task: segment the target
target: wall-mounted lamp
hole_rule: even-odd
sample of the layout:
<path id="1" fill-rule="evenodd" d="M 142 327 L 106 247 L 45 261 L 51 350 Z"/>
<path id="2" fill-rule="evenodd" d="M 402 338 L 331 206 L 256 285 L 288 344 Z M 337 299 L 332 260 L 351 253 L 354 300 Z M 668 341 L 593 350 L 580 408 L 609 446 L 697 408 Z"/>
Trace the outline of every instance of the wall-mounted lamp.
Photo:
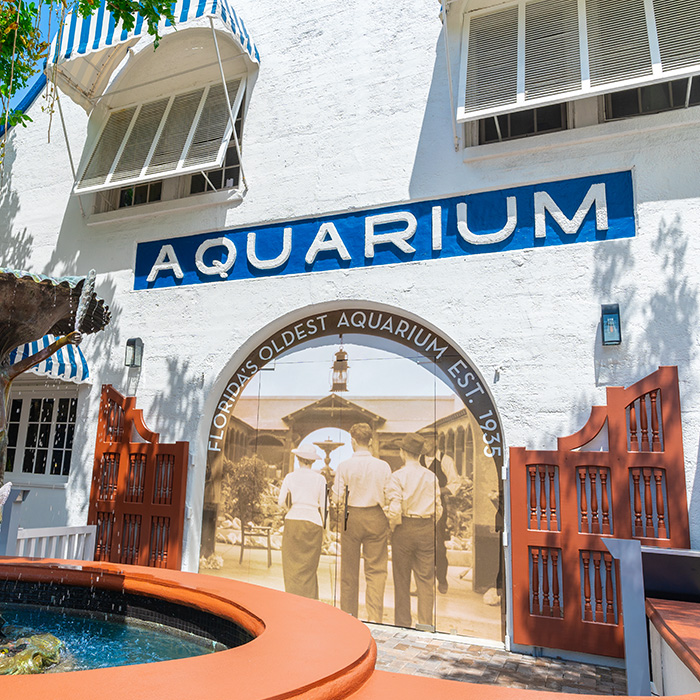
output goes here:
<path id="1" fill-rule="evenodd" d="M 140 368 L 142 364 L 143 350 L 143 341 L 139 338 L 129 338 L 126 343 L 125 362 L 125 366 L 132 368 Z"/>
<path id="2" fill-rule="evenodd" d="M 619 304 L 605 304 L 601 306 L 601 327 L 602 345 L 605 346 L 621 344 L 621 325 Z"/>

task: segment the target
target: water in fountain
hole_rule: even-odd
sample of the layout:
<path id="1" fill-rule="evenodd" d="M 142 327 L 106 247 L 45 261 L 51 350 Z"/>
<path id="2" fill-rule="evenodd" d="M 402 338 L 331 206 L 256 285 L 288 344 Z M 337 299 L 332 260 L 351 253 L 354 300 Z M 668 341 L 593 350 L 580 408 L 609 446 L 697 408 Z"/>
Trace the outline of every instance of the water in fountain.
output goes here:
<path id="1" fill-rule="evenodd" d="M 51 673 L 147 663 L 202 655 L 224 648 L 218 642 L 184 633 L 175 633 L 164 626 L 135 619 L 119 619 L 104 615 L 99 616 L 27 606 L 11 606 L 6 607 L 4 611 L 9 636 L 18 640 L 34 639 L 38 630 L 51 630 L 51 635 L 41 634 L 43 638 L 52 637 L 46 641 L 48 651 L 61 651 L 50 658 Z M 0 642 L 0 675 L 4 674 L 2 648 Z M 28 672 L 37 672 L 43 669 L 40 665 L 36 670 L 29 667 Z M 11 665 L 7 664 L 8 672 L 15 672 Z M 27 672 L 20 665 L 19 672 Z"/>

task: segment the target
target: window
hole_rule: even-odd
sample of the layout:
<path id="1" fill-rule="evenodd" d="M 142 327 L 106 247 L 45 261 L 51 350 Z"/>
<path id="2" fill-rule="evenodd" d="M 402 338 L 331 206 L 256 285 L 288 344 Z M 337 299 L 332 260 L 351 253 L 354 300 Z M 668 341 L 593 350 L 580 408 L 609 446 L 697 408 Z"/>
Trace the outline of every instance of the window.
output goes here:
<path id="1" fill-rule="evenodd" d="M 75 188 L 76 194 L 117 188 L 126 194 L 119 196 L 119 206 L 129 206 L 154 200 L 159 188 L 139 189 L 139 185 L 154 183 L 165 178 L 222 167 L 232 132 L 228 109 L 231 102 L 234 114 L 240 109 L 246 79 L 238 78 L 226 83 L 228 97 L 220 82 L 153 101 L 113 110 L 108 117 Z M 130 199 L 130 205 L 121 203 Z"/>
<path id="2" fill-rule="evenodd" d="M 121 189 L 119 192 L 119 208 L 134 206 L 147 203 L 155 202 L 161 200 L 162 186 L 162 180 L 150 183 Z"/>
<path id="3" fill-rule="evenodd" d="M 231 134 L 221 163 L 218 167 L 189 174 L 166 178 L 147 183 L 112 189 L 108 191 L 97 191 L 94 206 L 94 213 L 104 213 L 150 203 L 173 200 L 197 194 L 225 189 L 237 189 L 240 184 L 240 164 L 235 140 Z M 242 143 L 244 100 L 242 94 L 234 126 L 240 147 Z M 229 123 L 228 110 L 224 104 L 226 122 Z"/>
<path id="4" fill-rule="evenodd" d="M 597 99 L 601 100 L 600 120 L 610 121 L 648 114 L 653 114 L 700 105 L 700 75 L 687 78 L 644 86 L 606 94 Z M 576 114 L 577 104 L 560 103 L 481 119 L 476 122 L 478 129 L 471 133 L 467 132 L 467 143 L 479 145 L 511 140 L 534 135 L 574 128 L 570 114 Z"/>
<path id="5" fill-rule="evenodd" d="M 656 113 L 683 108 L 700 104 L 700 76 L 651 85 L 609 94 L 605 96 L 605 120 L 611 120 L 620 119 L 639 115 Z"/>
<path id="6" fill-rule="evenodd" d="M 557 104 L 501 115 L 479 120 L 479 144 L 483 144 L 520 138 L 534 135 L 567 129 L 567 104 Z"/>
<path id="7" fill-rule="evenodd" d="M 555 105 L 595 95 L 602 95 L 674 81 L 700 72 L 700 3 L 695 0 L 518 0 L 512 4 L 495 10 L 469 12 L 465 16 L 461 85 L 463 101 L 458 110 L 458 120 L 465 122 Z M 649 91 L 638 99 L 663 100 Z M 533 113 L 530 124 L 535 126 L 537 117 Z M 516 126 L 516 131 L 530 126 Z"/>
<path id="8" fill-rule="evenodd" d="M 15 474 L 14 481 L 20 480 L 22 475 L 42 475 L 67 477 L 70 472 L 77 408 L 77 392 L 68 390 L 49 394 L 44 391 L 22 391 L 11 399 L 9 415 L 7 464 L 6 471 Z"/>

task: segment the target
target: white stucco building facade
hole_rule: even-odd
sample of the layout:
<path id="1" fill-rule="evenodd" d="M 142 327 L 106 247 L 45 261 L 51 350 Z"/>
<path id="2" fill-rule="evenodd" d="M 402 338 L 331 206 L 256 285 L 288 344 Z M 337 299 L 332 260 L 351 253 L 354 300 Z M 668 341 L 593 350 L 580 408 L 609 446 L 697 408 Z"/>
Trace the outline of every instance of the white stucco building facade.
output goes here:
<path id="1" fill-rule="evenodd" d="M 86 523 L 101 383 L 136 397 L 148 425 L 166 442 L 190 442 L 183 569 L 198 570 L 207 460 L 212 421 L 232 373 L 256 346 L 299 319 L 344 307 L 399 313 L 437 331 L 470 359 L 499 414 L 506 467 L 509 446 L 554 450 L 557 438 L 581 429 L 593 405 L 605 403 L 606 386 L 628 386 L 665 364 L 679 366 L 687 492 L 692 547 L 700 546 L 700 485 L 697 474 L 700 431 L 700 360 L 696 329 L 700 314 L 700 194 L 696 174 L 700 105 L 611 118 L 605 88 L 563 100 L 566 128 L 489 142 L 477 121 L 456 121 L 466 79 L 467 18 L 501 10 L 501 4 L 458 0 L 448 3 L 443 20 L 438 2 L 299 1 L 272 8 L 249 0 L 236 0 L 235 8 L 259 50 L 259 64 L 234 58 L 236 43 L 220 34 L 225 66 L 248 77 L 242 104 L 241 152 L 246 185 L 175 198 L 164 184 L 160 201 L 121 207 L 90 191 L 78 196 L 58 113 L 48 114 L 39 98 L 29 110 L 33 124 L 9 133 L 0 195 L 2 266 L 53 275 L 97 273 L 97 291 L 112 308 L 112 324 L 82 344 L 92 381 L 77 387 L 78 409 L 71 475 L 52 481 L 33 474 L 11 476 L 35 488 L 25 526 Z M 506 221 L 506 197 L 518 187 L 547 192 L 549 184 L 589 177 L 565 216 L 572 217 L 590 186 L 617 172 L 632 180 L 632 228 L 615 238 L 613 225 L 596 227 L 597 200 L 584 213 L 593 238 L 581 242 L 566 232 L 545 244 L 534 234 L 529 245 L 478 247 L 444 256 L 420 221 L 409 246 L 423 236 L 426 254 L 400 257 L 400 244 L 385 241 L 383 250 L 397 253 L 375 265 L 363 241 L 348 241 L 339 220 L 350 211 L 366 218 L 391 205 L 408 212 L 413 204 L 504 191 L 499 207 L 473 202 L 485 222 L 479 233 L 499 231 Z M 276 225 L 275 247 L 280 251 L 282 229 L 307 220 L 334 223 L 352 258 L 348 265 L 335 238 L 327 258 L 262 274 L 200 274 L 195 284 L 176 277 L 173 266 L 155 273 L 156 283 L 137 283 L 136 262 L 149 267 L 139 244 L 169 245 L 191 235 L 251 230 Z M 80 178 L 109 111 L 120 93 L 132 89 L 134 102 L 189 89 L 196 80 L 186 73 L 197 52 L 188 50 L 188 31 L 195 49 L 212 39 L 205 26 L 179 32 L 172 49 L 166 36 L 157 52 L 137 52 L 118 68 L 91 115 L 63 93 L 60 97 L 68 143 Z M 603 347 L 600 323 L 602 304 L 619 304 L 623 342 Z M 124 367 L 124 343 L 135 336 L 144 340 L 142 369 Z M 534 224 L 535 204 L 519 209 L 520 226 Z M 40 379 L 19 381 L 15 391 L 48 389 Z M 611 211 L 624 193 L 608 185 L 606 206 Z M 307 255 L 310 241 L 292 235 L 291 244 Z M 238 244 L 236 266 L 244 267 L 247 248 Z M 655 71 L 655 83 L 683 78 Z M 636 90 L 652 80 L 643 77 L 626 90 Z M 188 173 L 176 175 L 180 194 Z"/>

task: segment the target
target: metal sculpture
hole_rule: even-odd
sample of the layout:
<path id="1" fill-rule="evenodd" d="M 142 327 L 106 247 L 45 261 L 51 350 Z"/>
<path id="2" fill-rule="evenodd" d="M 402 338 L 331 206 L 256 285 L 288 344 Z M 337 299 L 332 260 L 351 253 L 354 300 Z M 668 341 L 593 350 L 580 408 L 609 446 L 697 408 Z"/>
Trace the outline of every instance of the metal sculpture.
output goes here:
<path id="1" fill-rule="evenodd" d="M 94 292 L 95 272 L 91 271 L 88 277 L 52 277 L 8 269 L 0 268 L 0 487 L 3 483 L 7 456 L 8 401 L 11 383 L 16 377 L 49 357 L 67 344 L 79 344 L 84 334 L 94 333 L 101 330 L 109 323 L 110 315 L 108 307 Z M 10 352 L 20 345 L 34 341 L 48 334 L 61 336 L 46 348 L 14 364 L 10 364 Z"/>

